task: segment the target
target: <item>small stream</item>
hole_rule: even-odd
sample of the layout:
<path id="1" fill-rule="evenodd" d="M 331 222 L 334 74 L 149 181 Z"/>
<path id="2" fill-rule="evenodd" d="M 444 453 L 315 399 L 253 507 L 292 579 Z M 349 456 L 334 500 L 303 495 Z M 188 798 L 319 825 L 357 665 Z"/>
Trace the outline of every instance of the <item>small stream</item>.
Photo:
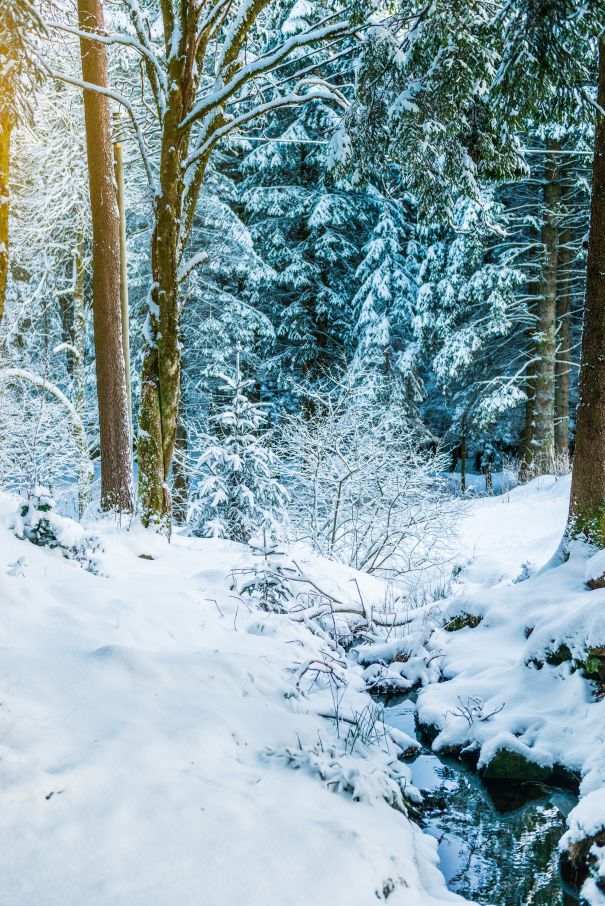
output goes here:
<path id="1" fill-rule="evenodd" d="M 570 906 L 578 901 L 563 891 L 559 874 L 557 845 L 566 827 L 566 817 L 578 800 L 572 792 L 539 784 L 520 784 L 512 788 L 488 789 L 474 772 L 456 760 L 438 757 L 425 746 L 421 754 L 410 763 L 414 785 L 422 791 L 425 801 L 422 809 L 424 830 L 438 839 L 440 866 L 450 889 L 477 903 L 495 906 Z M 384 722 L 416 738 L 414 697 L 385 700 Z"/>

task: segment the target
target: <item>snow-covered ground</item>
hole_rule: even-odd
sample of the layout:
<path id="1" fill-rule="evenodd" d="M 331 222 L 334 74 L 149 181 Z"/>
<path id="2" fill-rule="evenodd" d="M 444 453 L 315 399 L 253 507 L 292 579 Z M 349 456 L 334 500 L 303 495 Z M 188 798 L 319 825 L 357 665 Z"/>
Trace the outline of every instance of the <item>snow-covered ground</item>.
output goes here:
<path id="1" fill-rule="evenodd" d="M 92 526 L 104 545 L 96 576 L 54 552 L 18 540 L 10 529 L 16 501 L 0 496 L 0 900 L 4 906 L 173 906 L 367 905 L 386 900 L 395 906 L 465 902 L 446 888 L 437 866 L 436 843 L 404 815 L 405 802 L 417 800 L 409 769 L 396 756 L 415 743 L 377 723 L 365 687 L 377 670 L 403 685 L 424 681 L 418 699 L 419 718 L 439 730 L 434 748 L 472 747 L 484 768 L 504 746 L 547 772 L 556 764 L 582 775 L 580 805 L 570 814 L 567 844 L 605 827 L 605 703 L 578 667 L 589 649 L 605 645 L 605 589 L 589 590 L 584 580 L 600 565 L 576 549 L 567 564 L 541 572 L 559 543 L 567 511 L 569 479 L 543 478 L 498 497 L 473 499 L 459 538 L 459 571 L 451 598 L 409 612 L 412 622 L 381 645 L 363 647 L 347 664 L 311 626 L 249 607 L 233 592 L 231 571 L 251 562 L 243 546 L 175 537 L 172 545 L 140 528 L 119 531 L 108 522 Z M 381 583 L 297 551 L 309 577 L 336 598 L 386 599 Z M 605 904 L 594 877 L 585 887 L 587 903 Z M 402 656 L 388 666 L 367 663 L 399 651 Z M 595 849 L 597 869 L 605 873 L 604 853 Z M 448 631 L 460 616 L 474 624 Z"/>
<path id="2" fill-rule="evenodd" d="M 226 543 L 176 538 L 172 545 L 140 529 L 118 532 L 109 525 L 96 524 L 105 550 L 99 561 L 103 576 L 93 575 L 55 552 L 18 540 L 9 529 L 16 502 L 0 496 L 0 901 L 3 906 L 265 906 L 324 904 L 362 906 L 388 899 L 389 904 L 407 906 L 464 902 L 446 889 L 437 865 L 436 844 L 403 814 L 383 801 L 411 794 L 408 768 L 397 760 L 397 743 L 386 735 L 381 746 L 346 741 L 347 722 L 341 724 L 339 741 L 334 722 L 318 715 L 334 711 L 327 684 L 314 695 L 312 659 L 326 660 L 324 642 L 290 617 L 251 611 L 231 594 L 229 573 L 245 562 L 244 548 Z M 358 667 L 337 667 L 348 683 L 346 699 L 337 703 L 345 718 L 371 706 Z M 300 770 L 288 765 L 288 750 Z"/>

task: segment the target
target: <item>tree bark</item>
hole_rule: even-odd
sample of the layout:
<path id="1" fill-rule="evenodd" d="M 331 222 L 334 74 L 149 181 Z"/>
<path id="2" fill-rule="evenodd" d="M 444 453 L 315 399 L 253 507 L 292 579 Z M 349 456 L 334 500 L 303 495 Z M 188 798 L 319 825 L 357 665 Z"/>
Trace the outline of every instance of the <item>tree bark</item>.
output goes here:
<path id="1" fill-rule="evenodd" d="M 182 525 L 186 523 L 189 503 L 189 483 L 186 465 L 188 445 L 188 434 L 186 424 L 182 412 L 178 418 L 175 445 L 175 452 L 173 464 L 173 501 L 174 519 L 177 524 Z"/>
<path id="2" fill-rule="evenodd" d="M 8 111 L 0 109 L 0 324 L 2 321 L 5 304 L 8 272 L 9 238 L 9 204 L 10 200 L 9 179 L 10 151 L 11 123 Z"/>
<path id="3" fill-rule="evenodd" d="M 530 357 L 526 373 L 526 382 L 525 387 L 526 399 L 524 411 L 524 420 L 519 442 L 518 454 L 519 466 L 519 482 L 523 483 L 529 480 L 532 476 L 533 448 L 534 384 L 535 363 L 531 357 L 534 332 L 533 328 L 527 332 L 527 344 Z M 528 295 L 530 299 L 529 307 L 532 317 L 536 312 L 536 300 L 539 288 L 537 283 L 533 282 L 528 285 Z"/>
<path id="4" fill-rule="evenodd" d="M 188 151 L 188 135 L 178 127 L 189 105 L 187 71 L 191 64 L 186 53 L 171 56 L 168 69 L 168 83 L 171 87 L 163 123 L 160 165 L 160 192 L 155 204 L 155 224 L 152 239 L 152 271 L 153 279 L 148 340 L 144 353 L 138 439 L 139 493 L 144 524 L 154 526 L 170 537 L 172 520 L 172 503 L 169 485 L 171 464 L 176 436 L 180 387 L 179 312 L 179 241 L 183 208 L 183 163 Z M 188 46 L 187 35 L 182 35 L 184 47 Z"/>
<path id="5" fill-rule="evenodd" d="M 571 245 L 572 241 L 572 231 L 568 225 L 560 230 L 559 245 L 557 308 L 556 312 L 557 322 L 557 341 L 555 369 L 555 451 L 558 456 L 565 457 L 569 456 L 569 379 L 571 348 L 570 314 L 571 308 L 571 288 L 572 282 L 571 271 L 573 256 Z M 564 189 L 563 197 L 567 194 Z"/>
<path id="6" fill-rule="evenodd" d="M 177 127 L 180 117 L 176 115 L 173 128 L 165 124 L 162 143 L 161 192 L 156 205 L 156 221 L 152 244 L 152 265 L 153 275 L 151 323 L 151 341 L 146 346 L 143 364 L 138 446 L 139 474 L 139 493 L 144 524 L 154 525 L 169 536 L 171 530 L 172 504 L 169 486 L 169 476 L 176 434 L 180 383 L 180 355 L 178 339 L 179 298 L 178 259 L 179 218 L 181 214 L 181 156 L 175 151 L 180 142 Z"/>
<path id="7" fill-rule="evenodd" d="M 537 320 L 532 344 L 535 363 L 533 382 L 532 458 L 534 472 L 542 475 L 552 468 L 554 449 L 555 369 L 555 345 L 558 257 L 558 222 L 561 191 L 558 160 L 555 154 L 547 154 L 545 164 L 543 214 L 541 236 L 542 250 L 540 288 L 537 304 Z M 560 151 L 560 142 L 553 140 L 547 140 L 547 151 Z"/>
<path id="8" fill-rule="evenodd" d="M 116 187 L 114 177 L 109 102 L 107 97 L 93 91 L 84 90 L 84 99 L 93 243 L 93 317 L 100 433 L 101 471 L 101 504 L 103 509 L 131 512 L 133 508 L 131 465 L 125 367 L 123 354 L 120 291 L 120 237 Z M 103 87 L 108 87 L 108 65 L 105 45 L 81 38 L 82 73 L 85 81 Z M 78 0 L 79 28 L 84 31 L 105 32 L 102 0 Z"/>
<path id="9" fill-rule="evenodd" d="M 82 425 L 82 440 L 80 454 L 78 485 L 78 512 L 81 520 L 92 499 L 92 486 L 94 478 L 94 473 L 90 457 L 85 426 L 85 352 L 86 330 L 84 304 L 84 270 L 82 262 L 82 250 L 83 242 L 79 242 L 74 254 L 73 267 L 73 343 L 77 353 L 74 357 L 74 406 Z"/>
<path id="10" fill-rule="evenodd" d="M 605 117 L 597 111 L 595 131 L 592 182 L 592 192 L 582 346 L 579 385 L 579 399 L 576 418 L 576 434 L 569 516 L 568 536 L 583 536 L 605 548 L 605 275 Z M 605 107 L 605 39 L 601 38 L 599 45 L 599 80 L 597 101 L 600 108 Z"/>

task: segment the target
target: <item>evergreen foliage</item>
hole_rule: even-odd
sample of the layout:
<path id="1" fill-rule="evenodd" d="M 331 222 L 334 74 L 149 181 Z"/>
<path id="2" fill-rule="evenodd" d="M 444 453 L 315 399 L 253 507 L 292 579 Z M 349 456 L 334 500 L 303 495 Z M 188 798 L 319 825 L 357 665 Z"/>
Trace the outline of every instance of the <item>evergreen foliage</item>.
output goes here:
<path id="1" fill-rule="evenodd" d="M 249 395 L 255 381 L 243 377 L 238 354 L 234 376 L 223 375 L 223 401 L 218 411 L 211 419 L 213 435 L 198 462 L 199 484 L 195 492 L 189 515 L 190 530 L 195 534 L 248 542 L 253 535 L 264 529 L 272 533 L 278 531 L 283 520 L 287 493 L 276 477 L 277 464 L 275 456 L 267 446 L 266 417 L 259 405 L 252 401 Z"/>
<path id="2" fill-rule="evenodd" d="M 522 272 L 509 264 L 507 254 L 494 255 L 489 249 L 495 237 L 485 226 L 485 207 L 463 197 L 456 205 L 452 230 L 426 230 L 427 244 L 419 279 L 421 284 L 414 320 L 415 335 L 428 358 L 430 374 L 436 385 L 450 400 L 450 419 L 458 432 L 462 421 L 468 430 L 493 429 L 497 420 L 524 401 L 523 382 L 524 370 L 519 359 L 519 330 L 528 320 L 527 306 L 521 295 L 524 279 Z M 499 220 L 502 234 L 505 226 L 500 207 L 492 201 L 486 215 L 493 221 Z"/>

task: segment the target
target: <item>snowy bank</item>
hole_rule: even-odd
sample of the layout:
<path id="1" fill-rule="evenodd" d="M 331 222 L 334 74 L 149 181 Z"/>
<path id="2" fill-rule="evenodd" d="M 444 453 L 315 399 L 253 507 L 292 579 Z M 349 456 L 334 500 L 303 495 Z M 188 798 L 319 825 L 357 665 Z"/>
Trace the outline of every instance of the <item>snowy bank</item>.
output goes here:
<path id="1" fill-rule="evenodd" d="M 398 808 L 387 805 L 385 789 L 398 807 L 417 797 L 409 782 L 409 770 L 396 756 L 408 744 L 403 734 L 385 734 L 381 747 L 350 739 L 341 727 L 372 710 L 359 666 L 341 665 L 347 692 L 338 702 L 343 725 L 319 715 L 334 712 L 333 689 L 313 679 L 312 665 L 326 658 L 321 639 L 288 617 L 249 609 L 233 595 L 229 573 L 248 562 L 244 548 L 230 543 L 175 538 L 172 545 L 140 529 L 119 532 L 105 522 L 89 527 L 102 541 L 98 576 L 60 554 L 18 539 L 11 530 L 16 502 L 3 495 L 0 499 L 0 765 L 0 867 L 3 906 L 108 906 L 269 906 L 323 904 L 362 906 L 381 901 L 408 906 L 465 902 L 447 890 L 437 866 L 436 845 Z M 333 565 L 325 563 L 325 580 L 339 584 Z"/>
<path id="2" fill-rule="evenodd" d="M 463 530 L 461 558 L 468 563 L 457 579 L 453 596 L 419 612 L 414 624 L 388 645 L 406 654 L 387 669 L 410 681 L 424 683 L 418 697 L 418 719 L 432 738 L 434 751 L 464 753 L 489 780 L 572 782 L 576 775 L 580 780 L 581 804 L 571 813 L 564 847 L 605 830 L 605 683 L 605 589 L 590 590 L 585 580 L 602 573 L 602 554 L 586 564 L 592 552 L 582 545 L 573 548 L 569 561 L 555 569 L 539 570 L 555 552 L 566 522 L 570 479 L 541 478 L 500 497 L 475 500 Z M 593 878 L 586 883 L 583 893 L 588 904 L 605 904 L 605 882 L 605 848 L 592 843 Z M 360 653 L 364 664 L 385 656 L 384 647 L 368 645 Z M 423 675 L 417 664 L 419 658 L 431 666 Z"/>

